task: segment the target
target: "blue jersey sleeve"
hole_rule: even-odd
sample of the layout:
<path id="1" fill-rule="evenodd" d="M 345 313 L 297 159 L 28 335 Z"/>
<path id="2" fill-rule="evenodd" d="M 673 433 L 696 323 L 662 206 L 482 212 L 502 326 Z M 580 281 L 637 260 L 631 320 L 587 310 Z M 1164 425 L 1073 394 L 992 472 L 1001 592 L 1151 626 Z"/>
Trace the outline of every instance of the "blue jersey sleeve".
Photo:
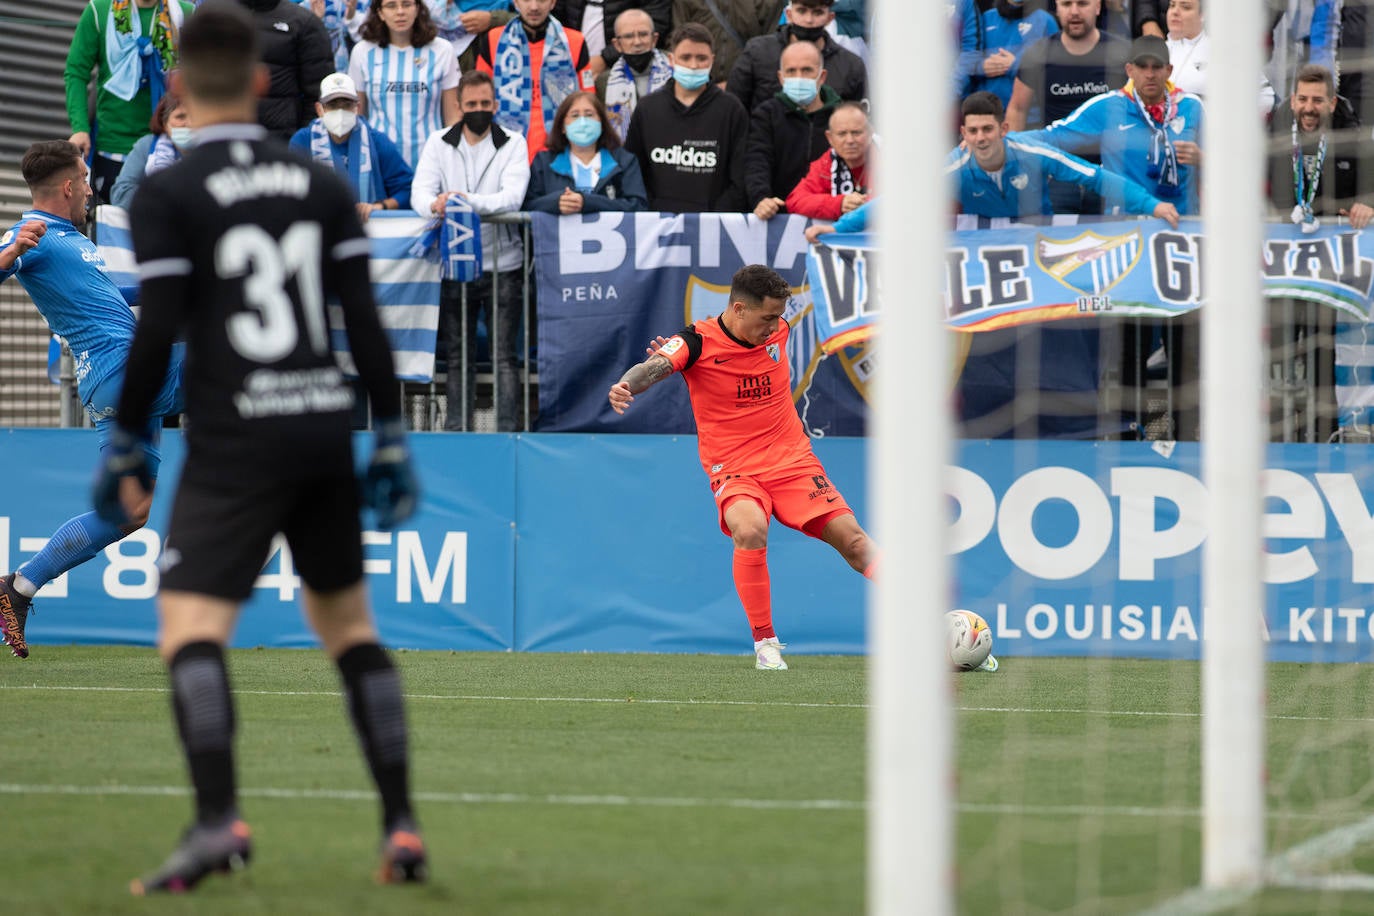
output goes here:
<path id="1" fill-rule="evenodd" d="M 1026 141 L 1046 145 L 1073 152 L 1094 148 L 1100 141 L 1100 136 L 1103 130 L 1109 102 L 1113 92 L 1090 99 L 1069 115 L 1048 125 L 1043 129 L 1019 135 Z"/>

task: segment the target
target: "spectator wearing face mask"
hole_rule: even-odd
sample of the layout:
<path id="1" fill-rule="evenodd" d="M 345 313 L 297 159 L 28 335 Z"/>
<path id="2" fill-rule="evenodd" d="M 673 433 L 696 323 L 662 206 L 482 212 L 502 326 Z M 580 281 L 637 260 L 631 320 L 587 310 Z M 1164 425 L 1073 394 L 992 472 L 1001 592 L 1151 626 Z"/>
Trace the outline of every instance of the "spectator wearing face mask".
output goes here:
<path id="1" fill-rule="evenodd" d="M 520 402 L 517 371 L 517 339 L 522 319 L 521 297 L 524 249 L 518 225 L 483 223 L 481 233 L 481 277 L 467 284 L 445 279 L 441 285 L 441 343 L 447 358 L 445 430 L 472 430 L 476 392 L 476 320 L 481 315 L 491 335 L 497 432 L 513 432 L 517 427 Z M 525 198 L 531 172 L 524 137 L 493 122 L 498 104 L 492 77 L 480 69 L 463 74 L 458 85 L 461 120 L 449 128 L 433 132 L 423 148 L 412 185 L 411 206 L 423 215 L 441 216 L 449 197 L 460 197 L 482 216 L 518 212 Z"/>
<path id="2" fill-rule="evenodd" d="M 641 100 L 627 132 L 626 149 L 640 161 L 652 210 L 672 212 L 744 212 L 746 205 L 744 174 L 745 153 L 750 119 L 738 99 L 709 82 L 714 56 L 713 40 L 709 31 L 694 22 L 676 28 L 670 46 L 674 61 L 674 78 L 665 87 Z"/>
<path id="3" fill-rule="evenodd" d="M 774 33 L 789 0 L 672 0 L 672 20 L 674 28 L 690 23 L 701 24 L 712 37 L 714 54 L 710 81 L 723 85 L 731 72 L 736 60 L 750 39 Z"/>
<path id="4" fill-rule="evenodd" d="M 785 210 L 785 197 L 806 175 L 811 163 L 828 150 L 829 143 L 826 134 L 830 116 L 841 99 L 826 83 L 827 73 L 823 67 L 821 51 L 811 42 L 795 42 L 782 52 L 779 74 L 781 88 L 775 96 L 759 105 L 752 113 L 749 140 L 746 153 L 746 189 L 756 217 L 765 221 Z"/>
<path id="5" fill-rule="evenodd" d="M 537 154 L 531 166 L 531 176 L 523 209 L 558 214 L 609 211 L 635 211 L 647 209 L 647 198 L 638 161 L 621 147 L 619 139 L 611 128 L 604 106 L 594 93 L 578 92 L 564 100 L 555 116 L 553 129 L 546 149 Z"/>
<path id="6" fill-rule="evenodd" d="M 179 160 L 192 141 L 192 130 L 189 125 L 189 113 L 178 95 L 168 93 L 163 95 L 149 122 L 150 133 L 139 139 L 126 157 L 110 194 L 110 202 L 115 206 L 128 209 L 140 180 L 147 174 L 152 174 Z"/>
<path id="7" fill-rule="evenodd" d="M 616 61 L 595 78 L 596 93 L 603 102 L 615 133 L 624 141 L 635 109 L 640 99 L 661 88 L 672 78 L 673 65 L 665 53 L 656 47 L 659 36 L 653 20 L 645 10 L 630 9 L 616 17 L 613 47 L 618 52 Z"/>
<path id="8" fill-rule="evenodd" d="M 782 51 L 794 42 L 804 41 L 815 44 L 821 52 L 829 86 L 844 100 L 858 101 L 867 97 L 867 74 L 863 61 L 828 35 L 826 28 L 834 19 L 833 0 L 792 0 L 786 10 L 787 22 L 771 34 L 749 40 L 730 72 L 726 88 L 740 100 L 749 112 L 774 96 L 782 88 L 777 74 Z"/>
<path id="9" fill-rule="evenodd" d="M 358 116 L 359 98 L 354 81 L 346 73 L 333 73 L 320 82 L 320 101 L 316 103 L 317 118 L 294 134 L 289 145 L 304 155 L 336 169 L 354 192 L 360 219 L 365 222 L 374 211 L 408 209 L 413 172 L 394 143 L 383 133 L 373 130 Z"/>

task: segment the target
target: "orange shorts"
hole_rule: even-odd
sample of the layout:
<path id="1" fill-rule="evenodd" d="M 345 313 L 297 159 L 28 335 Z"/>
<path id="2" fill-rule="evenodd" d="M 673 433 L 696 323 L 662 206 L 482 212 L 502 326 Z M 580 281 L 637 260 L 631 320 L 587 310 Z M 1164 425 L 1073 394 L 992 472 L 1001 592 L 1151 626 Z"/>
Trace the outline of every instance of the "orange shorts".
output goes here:
<path id="1" fill-rule="evenodd" d="M 720 529 L 729 537 L 731 533 L 725 522 L 726 509 L 736 500 L 749 499 L 758 504 L 766 514 L 776 518 L 783 524 L 818 539 L 826 524 L 835 517 L 853 513 L 842 495 L 831 483 L 819 461 L 814 459 L 808 464 L 789 467 L 775 475 L 728 475 L 710 480 L 716 502 Z"/>

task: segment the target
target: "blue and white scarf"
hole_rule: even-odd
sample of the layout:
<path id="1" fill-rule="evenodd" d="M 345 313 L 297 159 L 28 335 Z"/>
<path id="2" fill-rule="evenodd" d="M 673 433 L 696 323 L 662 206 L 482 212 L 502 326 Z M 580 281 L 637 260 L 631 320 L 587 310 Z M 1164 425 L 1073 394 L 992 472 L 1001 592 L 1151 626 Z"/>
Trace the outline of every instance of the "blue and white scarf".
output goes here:
<path id="1" fill-rule="evenodd" d="M 626 139 L 631 118 L 637 105 L 638 95 L 636 88 L 635 75 L 623 55 L 611 68 L 606 85 L 604 102 L 613 128 L 622 141 Z M 655 48 L 651 61 L 648 92 L 656 91 L 668 82 L 673 73 L 673 66 L 664 53 Z"/>
<path id="2" fill-rule="evenodd" d="M 493 67 L 499 106 L 494 120 L 505 129 L 525 134 L 529 132 L 533 91 L 533 77 L 531 70 L 530 42 L 521 21 L 518 17 L 503 29 L 497 45 Z M 557 108 L 566 97 L 579 89 L 568 40 L 562 25 L 552 16 L 547 21 L 540 76 L 542 116 L 546 133 L 552 133 L 552 123 Z"/>
<path id="3" fill-rule="evenodd" d="M 115 6 L 112 2 L 105 29 L 105 58 L 111 73 L 101 88 L 124 101 L 132 101 L 143 86 L 148 86 L 151 94 L 151 104 L 154 110 L 165 90 L 165 77 L 162 57 L 152 35 L 143 35 L 141 17 L 136 9 L 129 9 L 129 29 L 121 32 L 115 16 Z M 178 0 L 159 0 L 158 7 L 154 8 L 152 29 L 156 32 L 165 27 L 160 20 L 169 19 L 173 36 L 179 33 L 183 20 L 183 12 Z"/>
<path id="4" fill-rule="evenodd" d="M 1164 101 L 1154 106 L 1146 106 L 1136 91 L 1132 80 L 1121 90 L 1127 97 L 1132 99 L 1142 119 L 1151 132 L 1151 143 L 1147 161 L 1146 172 L 1147 177 L 1156 180 L 1155 196 L 1164 199 L 1181 197 L 1179 165 L 1174 144 L 1168 133 L 1178 116 L 1179 103 L 1183 93 L 1177 89 L 1171 81 L 1167 82 Z"/>
<path id="5" fill-rule="evenodd" d="M 384 188 L 380 189 L 374 187 L 372 163 L 372 147 L 369 128 L 365 121 L 359 117 L 347 140 L 347 173 L 350 186 L 354 188 L 358 202 L 372 202 L 385 199 Z M 320 117 L 310 123 L 310 147 L 313 160 L 336 168 L 334 160 L 334 143 Z"/>
<path id="6" fill-rule="evenodd" d="M 144 171 L 145 176 L 158 172 L 177 161 L 181 158 L 181 153 L 167 135 L 158 135 L 150 149 Z"/>

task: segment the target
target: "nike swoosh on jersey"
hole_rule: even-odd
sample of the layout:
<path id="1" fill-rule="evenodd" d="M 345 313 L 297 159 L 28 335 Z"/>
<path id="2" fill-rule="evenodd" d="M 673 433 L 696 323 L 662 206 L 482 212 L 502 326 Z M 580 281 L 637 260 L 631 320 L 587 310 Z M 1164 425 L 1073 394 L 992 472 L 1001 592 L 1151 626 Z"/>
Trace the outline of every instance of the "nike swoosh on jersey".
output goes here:
<path id="1" fill-rule="evenodd" d="M 1118 130 L 1126 130 L 1136 126 L 1132 123 L 1122 124 L 1118 125 Z"/>
<path id="2" fill-rule="evenodd" d="M 717 357 L 713 359 L 715 364 L 721 364 L 728 361 L 734 357 L 730 357 L 722 358 Z"/>

